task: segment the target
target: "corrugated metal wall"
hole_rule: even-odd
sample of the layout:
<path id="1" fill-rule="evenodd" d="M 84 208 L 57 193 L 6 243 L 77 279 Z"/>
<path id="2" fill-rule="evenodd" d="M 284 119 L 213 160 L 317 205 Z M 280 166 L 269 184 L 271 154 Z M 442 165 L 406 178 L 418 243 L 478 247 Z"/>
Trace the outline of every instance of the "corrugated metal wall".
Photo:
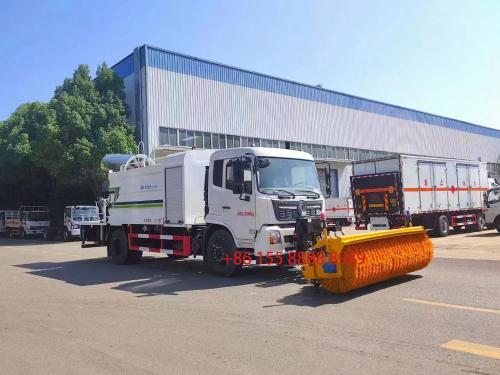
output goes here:
<path id="1" fill-rule="evenodd" d="M 147 113 L 143 114 L 147 122 L 149 149 L 159 146 L 158 132 L 159 126 L 297 142 L 302 142 L 400 153 L 448 157 L 475 160 L 480 157 L 483 161 L 496 162 L 500 152 L 500 131 L 446 118 L 355 97 L 237 69 L 149 47 L 140 47 L 145 59 L 146 70 L 141 87 L 145 92 Z"/>

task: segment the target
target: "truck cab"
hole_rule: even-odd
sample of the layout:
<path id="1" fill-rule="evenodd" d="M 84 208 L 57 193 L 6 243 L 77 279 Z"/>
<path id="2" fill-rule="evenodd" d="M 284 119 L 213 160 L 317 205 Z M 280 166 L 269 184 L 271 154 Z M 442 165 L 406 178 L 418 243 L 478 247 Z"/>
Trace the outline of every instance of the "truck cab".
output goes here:
<path id="1" fill-rule="evenodd" d="M 485 204 L 486 208 L 485 213 L 485 219 L 487 227 L 495 227 L 500 234 L 500 187 L 499 187 L 488 190 L 485 194 Z"/>
<path id="2" fill-rule="evenodd" d="M 310 154 L 298 151 L 266 148 L 236 148 L 216 151 L 211 156 L 207 184 L 208 201 L 205 221 L 209 225 L 225 228 L 230 234 L 237 249 L 247 250 L 255 255 L 270 253 L 285 253 L 289 250 L 294 250 L 294 233 L 296 220 L 300 218 L 316 218 L 325 213 L 325 205 L 314 160 Z"/>
<path id="3" fill-rule="evenodd" d="M 87 225 L 98 224 L 100 220 L 99 211 L 98 206 L 93 206 L 78 205 L 74 206 L 69 206 L 65 207 L 64 214 L 64 229 L 63 236 L 64 240 L 69 241 L 74 238 L 80 237 L 80 226 L 85 224 Z"/>

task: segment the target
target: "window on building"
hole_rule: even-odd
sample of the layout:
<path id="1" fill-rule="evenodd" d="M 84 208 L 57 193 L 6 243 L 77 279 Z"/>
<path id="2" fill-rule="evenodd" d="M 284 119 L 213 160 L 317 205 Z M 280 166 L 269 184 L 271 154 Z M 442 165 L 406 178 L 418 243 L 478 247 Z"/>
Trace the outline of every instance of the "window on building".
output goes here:
<path id="1" fill-rule="evenodd" d="M 221 149 L 225 149 L 226 147 L 226 136 L 222 134 L 220 134 L 219 137 L 219 148 Z"/>
<path id="2" fill-rule="evenodd" d="M 159 130 L 159 136 L 160 140 L 159 144 L 162 145 L 169 145 L 168 134 L 168 128 L 160 127 Z"/>
<path id="3" fill-rule="evenodd" d="M 177 129 L 162 127 L 160 127 L 159 132 L 160 141 L 160 145 L 165 145 L 176 146 L 178 145 L 177 140 Z"/>
<path id="4" fill-rule="evenodd" d="M 179 130 L 179 146 L 187 146 L 187 131 L 185 130 Z"/>
<path id="5" fill-rule="evenodd" d="M 234 136 L 234 145 L 235 149 L 236 147 L 240 147 L 240 137 L 238 136 Z"/>
<path id="6" fill-rule="evenodd" d="M 221 148 L 219 146 L 219 135 L 217 134 L 212 134 L 212 147 L 213 149 L 217 149 Z"/>
<path id="7" fill-rule="evenodd" d="M 233 136 L 231 135 L 227 135 L 227 148 L 232 148 L 234 147 Z"/>
<path id="8" fill-rule="evenodd" d="M 211 136 L 210 133 L 203 133 L 203 147 L 206 149 L 210 149 L 212 146 L 211 140 Z"/>
<path id="9" fill-rule="evenodd" d="M 203 148 L 203 134 L 199 132 L 195 132 L 195 143 L 194 143 L 196 148 Z"/>
<path id="10" fill-rule="evenodd" d="M 187 143 L 188 148 L 189 147 L 193 147 L 194 145 L 194 133 L 193 131 L 189 131 L 188 130 L 186 139 Z"/>
<path id="11" fill-rule="evenodd" d="M 215 160 L 214 162 L 213 181 L 213 185 L 220 187 L 222 187 L 223 173 L 223 164 L 224 160 Z"/>
<path id="12" fill-rule="evenodd" d="M 177 129 L 169 128 L 168 133 L 169 145 L 174 146 L 178 146 L 178 140 Z"/>

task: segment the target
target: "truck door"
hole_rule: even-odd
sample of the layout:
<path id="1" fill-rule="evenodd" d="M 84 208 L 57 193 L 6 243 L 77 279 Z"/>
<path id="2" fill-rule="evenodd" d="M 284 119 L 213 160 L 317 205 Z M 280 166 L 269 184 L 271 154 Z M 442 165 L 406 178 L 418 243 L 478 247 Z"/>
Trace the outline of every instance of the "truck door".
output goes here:
<path id="1" fill-rule="evenodd" d="M 64 225 L 68 231 L 71 230 L 71 226 L 72 210 L 71 208 L 67 207 L 64 212 Z"/>
<path id="2" fill-rule="evenodd" d="M 420 201 L 420 211 L 430 211 L 435 210 L 434 206 L 434 202 L 433 175 L 433 167 L 432 163 L 426 162 L 418 162 L 419 193 Z"/>
<path id="3" fill-rule="evenodd" d="M 470 195 L 469 186 L 468 165 L 461 165 L 457 164 L 457 184 L 459 204 L 459 209 L 466 209 L 470 207 Z"/>
<path id="4" fill-rule="evenodd" d="M 251 167 L 251 163 L 237 163 L 242 159 L 236 158 L 234 159 L 226 159 L 224 162 L 224 169 L 223 174 L 224 178 L 223 185 L 224 189 L 221 194 L 223 194 L 222 205 L 222 213 L 221 218 L 227 227 L 231 228 L 237 242 L 244 246 L 244 242 L 249 244 L 254 241 L 255 229 L 256 202 L 253 194 L 253 183 Z M 237 173 L 243 173 L 243 188 L 241 192 L 235 189 L 235 177 Z"/>
<path id="5" fill-rule="evenodd" d="M 483 203 L 482 195 L 483 193 L 480 188 L 481 187 L 480 174 L 479 167 L 471 165 L 468 169 L 469 175 L 469 185 L 470 207 L 475 208 L 482 207 L 482 201 Z"/>
<path id="6" fill-rule="evenodd" d="M 445 210 L 449 209 L 448 192 L 447 173 L 446 164 L 442 163 L 434 163 L 433 176 L 433 188 L 435 189 L 434 194 L 434 206 L 436 210 Z"/>

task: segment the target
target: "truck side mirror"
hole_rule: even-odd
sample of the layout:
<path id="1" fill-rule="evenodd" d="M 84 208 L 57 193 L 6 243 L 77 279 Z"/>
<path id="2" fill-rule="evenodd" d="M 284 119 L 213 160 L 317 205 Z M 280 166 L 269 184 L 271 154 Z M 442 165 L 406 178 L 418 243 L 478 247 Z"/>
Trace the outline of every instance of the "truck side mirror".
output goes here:
<path id="1" fill-rule="evenodd" d="M 330 198 L 331 196 L 331 175 L 329 169 L 330 168 L 326 169 L 325 170 L 325 174 L 326 190 L 326 194 L 325 198 Z"/>

